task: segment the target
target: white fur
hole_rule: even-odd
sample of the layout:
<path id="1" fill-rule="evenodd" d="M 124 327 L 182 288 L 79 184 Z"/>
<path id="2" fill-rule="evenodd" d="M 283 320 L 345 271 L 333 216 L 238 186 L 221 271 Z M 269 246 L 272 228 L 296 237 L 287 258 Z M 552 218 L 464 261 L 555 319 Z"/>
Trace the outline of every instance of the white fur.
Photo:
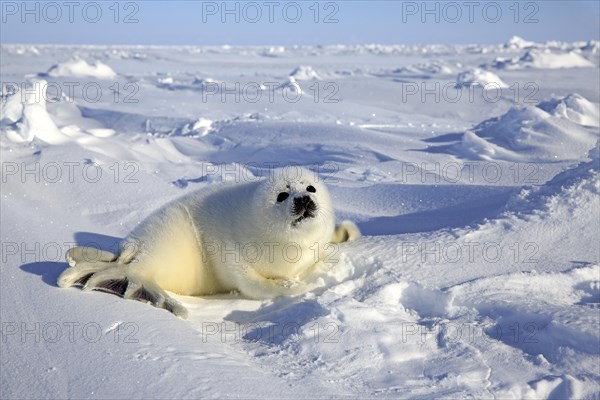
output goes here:
<path id="1" fill-rule="evenodd" d="M 95 273 L 84 287 L 101 287 L 100 279 L 126 279 L 148 288 L 158 288 L 185 295 L 205 295 L 236 290 L 250 298 L 261 299 L 302 293 L 309 288 L 302 280 L 326 253 L 330 242 L 337 243 L 358 238 L 361 233 L 353 223 L 346 221 L 336 228 L 333 208 L 326 188 L 311 171 L 297 168 L 276 169 L 270 178 L 248 183 L 229 184 L 193 192 L 166 205 L 154 213 L 138 226 L 126 239 L 121 253 L 113 263 L 110 252 L 95 264 L 103 264 L 97 270 L 110 270 Z M 307 218 L 294 225 L 297 216 L 292 212 L 294 197 L 310 196 L 318 207 L 314 218 Z M 71 286 L 83 273 L 95 270 L 88 262 L 82 262 L 81 275 L 68 270 L 78 269 L 77 258 L 82 252 L 75 249 L 66 255 L 70 263 L 74 262 L 75 266 L 64 272 L 59 279 L 59 286 Z M 280 192 L 290 193 L 284 202 L 276 202 Z M 314 194 L 306 190 L 310 184 L 317 190 Z M 170 310 L 183 317 L 183 312 Z"/>

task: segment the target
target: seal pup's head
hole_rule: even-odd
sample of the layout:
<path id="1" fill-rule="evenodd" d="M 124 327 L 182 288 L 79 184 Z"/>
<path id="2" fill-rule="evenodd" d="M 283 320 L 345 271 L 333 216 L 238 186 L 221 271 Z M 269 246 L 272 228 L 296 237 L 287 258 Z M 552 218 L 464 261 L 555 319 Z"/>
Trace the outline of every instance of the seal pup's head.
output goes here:
<path id="1" fill-rule="evenodd" d="M 274 232 L 279 239 L 283 233 L 287 239 L 292 240 L 322 241 L 330 239 L 334 229 L 335 220 L 334 213 L 330 197 L 326 187 L 321 181 L 317 173 L 295 166 L 291 166 L 273 170 L 268 178 L 260 182 L 260 190 L 256 191 L 254 200 L 260 209 L 260 222 L 268 232 Z"/>

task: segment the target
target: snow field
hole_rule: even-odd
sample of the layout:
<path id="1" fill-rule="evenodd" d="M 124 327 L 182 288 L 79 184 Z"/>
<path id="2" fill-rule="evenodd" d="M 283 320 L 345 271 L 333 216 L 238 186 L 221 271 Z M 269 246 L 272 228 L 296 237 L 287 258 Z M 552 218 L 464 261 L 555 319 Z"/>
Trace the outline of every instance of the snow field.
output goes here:
<path id="1" fill-rule="evenodd" d="M 113 397 L 390 398 L 472 397 L 479 398 L 594 398 L 600 390 L 599 359 L 600 324 L 599 139 L 598 43 L 534 43 L 515 37 L 505 44 L 485 46 L 323 46 L 216 48 L 2 46 L 2 94 L 0 148 L 2 153 L 1 386 L 1 398 Z M 234 293 L 198 298 L 176 296 L 191 311 L 187 322 L 145 305 L 106 294 L 57 289 L 56 278 L 67 266 L 62 254 L 73 245 L 92 245 L 109 250 L 152 210 L 187 192 L 222 183 L 261 178 L 272 167 L 295 163 L 313 169 L 330 188 L 338 219 L 354 219 L 365 235 L 360 241 L 344 244 L 309 277 L 316 289 L 299 297 L 252 302 Z M 422 93 L 435 87 L 460 87 L 474 94 L 455 101 Z M 497 102 L 484 95 L 485 83 L 503 83 Z M 510 88 L 535 83 L 538 90 L 519 97 Z M 100 89 L 98 99 L 80 92 L 85 85 Z M 283 96 L 285 89 L 300 96 L 296 103 Z"/>

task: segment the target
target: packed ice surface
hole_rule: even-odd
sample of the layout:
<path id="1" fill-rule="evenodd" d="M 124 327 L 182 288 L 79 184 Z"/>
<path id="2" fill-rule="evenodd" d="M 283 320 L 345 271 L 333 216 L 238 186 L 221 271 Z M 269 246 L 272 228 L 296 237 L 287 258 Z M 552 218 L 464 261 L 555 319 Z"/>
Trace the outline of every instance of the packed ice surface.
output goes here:
<path id="1" fill-rule="evenodd" d="M 225 398 L 434 398 L 595 398 L 600 389 L 599 159 L 598 155 L 600 86 L 598 41 L 533 43 L 515 37 L 505 44 L 484 46 L 340 46 L 236 47 L 2 46 L 2 97 L 0 143 L 2 153 L 1 384 L 1 398 Z M 181 320 L 165 311 L 103 293 L 56 288 L 56 278 L 67 267 L 63 253 L 77 243 L 115 251 L 120 240 L 151 211 L 184 193 L 220 183 L 264 176 L 273 165 L 298 164 L 315 170 L 330 188 L 338 219 L 354 219 L 366 236 L 356 242 L 345 244 L 313 276 L 320 289 L 295 298 L 252 301 L 233 293 L 199 298 L 176 296 L 190 310 L 189 320 Z M 480 85 L 457 85 L 457 73 L 487 70 L 507 85 L 486 90 Z"/>

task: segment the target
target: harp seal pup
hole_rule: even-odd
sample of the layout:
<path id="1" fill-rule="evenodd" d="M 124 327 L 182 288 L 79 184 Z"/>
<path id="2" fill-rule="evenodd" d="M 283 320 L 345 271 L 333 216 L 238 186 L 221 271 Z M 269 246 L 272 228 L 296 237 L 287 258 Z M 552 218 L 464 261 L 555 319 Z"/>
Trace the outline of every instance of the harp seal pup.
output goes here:
<path id="1" fill-rule="evenodd" d="M 289 168 L 274 169 L 268 178 L 250 182 L 220 185 L 192 192 L 167 204 L 153 213 L 132 231 L 124 241 L 119 254 L 85 247 L 76 247 L 69 250 L 66 255 L 69 266 L 58 278 L 58 287 L 81 285 L 85 291 L 100 290 L 148 303 L 167 310 L 182 318 L 187 318 L 187 309 L 165 292 L 194 296 L 236 291 L 249 298 L 260 299 L 298 295 L 310 289 L 309 283 L 304 280 L 318 263 L 331 255 L 335 244 L 359 238 L 361 233 L 354 223 L 346 220 L 336 227 L 331 199 L 325 186 L 314 173 L 304 168 Z"/>

